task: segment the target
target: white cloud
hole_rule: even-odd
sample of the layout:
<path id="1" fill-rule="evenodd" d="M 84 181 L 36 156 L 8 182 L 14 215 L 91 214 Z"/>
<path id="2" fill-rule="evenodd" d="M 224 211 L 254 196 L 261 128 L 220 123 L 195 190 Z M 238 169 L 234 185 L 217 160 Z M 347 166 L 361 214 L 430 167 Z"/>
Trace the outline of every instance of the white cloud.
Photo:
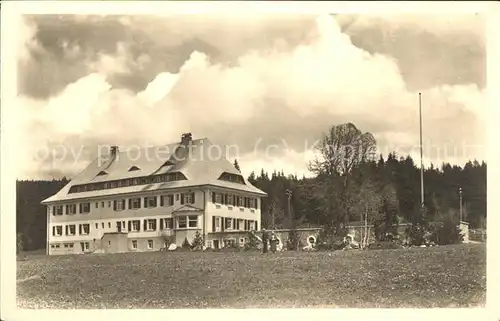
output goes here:
<path id="1" fill-rule="evenodd" d="M 191 130 L 195 136 L 243 139 L 244 135 L 256 139 L 271 132 L 289 133 L 294 131 L 319 133 L 328 129 L 319 127 L 317 123 L 333 125 L 345 120 L 365 124 L 361 129 L 373 132 L 381 143 L 411 148 L 418 143 L 418 94 L 408 91 L 395 61 L 390 57 L 371 54 L 353 45 L 348 36 L 342 34 L 335 19 L 325 16 L 318 18 L 315 32 L 311 33 L 307 42 L 290 51 L 271 50 L 250 52 L 240 57 L 236 66 L 214 65 L 204 53 L 194 52 L 181 68 L 178 74 L 161 73 L 139 94 L 123 90 L 112 90 L 103 75 L 92 74 L 70 85 L 58 96 L 42 103 L 22 100 L 23 110 L 30 111 L 37 105 L 37 114 L 25 113 L 19 130 L 38 137 L 34 142 L 28 140 L 27 144 L 39 146 L 49 139 L 62 142 L 67 134 L 81 135 L 83 143 L 87 137 L 114 142 L 120 145 L 135 143 L 162 144 L 178 140 L 181 133 Z M 472 86 L 446 86 L 423 92 L 425 120 L 424 125 L 426 140 L 431 140 L 433 144 L 462 144 L 466 139 L 469 144 L 481 144 L 485 137 L 480 131 L 484 117 L 484 92 Z M 246 171 L 275 168 L 300 175 L 306 173 L 306 164 L 311 154 L 299 148 L 293 148 L 269 161 L 242 154 L 240 165 Z M 100 62 L 103 73 L 125 69 L 131 59 L 124 45 L 117 55 Z M 283 126 L 291 117 L 303 117 L 303 122 L 297 121 L 295 127 Z M 284 103 L 283 110 L 275 114 L 277 106 L 268 104 L 275 99 Z M 43 130 L 38 127 L 30 130 L 32 123 L 44 123 Z M 37 167 L 34 161 L 23 167 L 32 169 Z M 463 155 L 460 159 L 473 158 L 477 154 Z M 467 130 L 459 130 L 458 126 L 468 126 Z M 26 171 L 21 170 L 18 175 L 25 177 Z M 31 149 L 26 147 L 27 158 Z"/>

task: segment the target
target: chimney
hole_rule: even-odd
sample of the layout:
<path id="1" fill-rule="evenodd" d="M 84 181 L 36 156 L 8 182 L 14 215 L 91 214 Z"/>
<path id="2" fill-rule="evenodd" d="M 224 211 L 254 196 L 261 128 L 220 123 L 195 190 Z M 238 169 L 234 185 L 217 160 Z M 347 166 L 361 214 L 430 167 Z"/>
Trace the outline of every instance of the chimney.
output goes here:
<path id="1" fill-rule="evenodd" d="M 181 139 L 181 145 L 188 146 L 192 141 L 192 134 L 190 133 L 184 133 L 186 134 L 182 134 Z"/>
<path id="2" fill-rule="evenodd" d="M 118 146 L 111 146 L 111 158 L 115 158 L 117 154 L 119 149 L 118 150 Z"/>

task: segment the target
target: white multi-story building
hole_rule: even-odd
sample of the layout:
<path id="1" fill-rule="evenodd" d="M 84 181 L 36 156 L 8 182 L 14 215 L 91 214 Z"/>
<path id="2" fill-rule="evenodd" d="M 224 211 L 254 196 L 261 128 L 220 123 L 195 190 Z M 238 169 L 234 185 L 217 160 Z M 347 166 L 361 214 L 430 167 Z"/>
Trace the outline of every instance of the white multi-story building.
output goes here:
<path id="1" fill-rule="evenodd" d="M 224 150 L 205 139 L 192 140 L 191 134 L 184 134 L 180 143 L 131 151 L 120 152 L 117 146 L 111 147 L 110 153 L 95 160 L 56 194 L 41 203 L 47 205 L 47 254 L 65 254 L 91 252 L 117 252 L 159 250 L 164 247 L 166 238 L 173 239 L 177 246 L 181 246 L 186 238 L 191 243 L 197 231 L 201 234 L 207 247 L 218 248 L 229 242 L 244 242 L 244 238 L 235 239 L 235 235 L 244 235 L 246 230 L 260 230 L 261 214 L 261 198 L 267 194 L 250 184 L 224 155 Z"/>

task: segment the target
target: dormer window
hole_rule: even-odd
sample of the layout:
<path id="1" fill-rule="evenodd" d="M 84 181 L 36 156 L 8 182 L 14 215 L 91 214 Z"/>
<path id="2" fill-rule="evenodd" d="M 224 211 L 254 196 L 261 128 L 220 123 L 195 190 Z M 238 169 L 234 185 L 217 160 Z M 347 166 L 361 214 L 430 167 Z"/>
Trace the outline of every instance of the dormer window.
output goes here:
<path id="1" fill-rule="evenodd" d="M 101 176 L 109 174 L 105 171 L 100 171 L 97 175 L 97 176 Z"/>
<path id="2" fill-rule="evenodd" d="M 140 169 L 136 166 L 131 166 L 133 167 L 130 167 L 129 171 L 136 171 Z"/>
<path id="3" fill-rule="evenodd" d="M 219 178 L 219 180 L 222 180 L 235 183 L 244 184 L 245 184 L 243 177 L 240 175 L 224 172 Z"/>

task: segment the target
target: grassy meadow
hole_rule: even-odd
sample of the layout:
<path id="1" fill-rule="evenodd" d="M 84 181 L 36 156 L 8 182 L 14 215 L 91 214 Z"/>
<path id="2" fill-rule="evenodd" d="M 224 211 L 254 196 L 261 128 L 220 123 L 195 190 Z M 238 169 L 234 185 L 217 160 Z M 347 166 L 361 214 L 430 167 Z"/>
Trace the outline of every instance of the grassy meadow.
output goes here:
<path id="1" fill-rule="evenodd" d="M 22 308 L 248 308 L 295 307 L 473 307 L 484 306 L 486 298 L 486 246 L 482 244 L 462 244 L 452 246 L 387 250 L 319 252 L 287 252 L 272 254 L 246 252 L 236 253 L 210 252 L 163 252 L 58 256 L 48 256 L 37 254 L 20 256 L 17 263 L 17 305 Z"/>

